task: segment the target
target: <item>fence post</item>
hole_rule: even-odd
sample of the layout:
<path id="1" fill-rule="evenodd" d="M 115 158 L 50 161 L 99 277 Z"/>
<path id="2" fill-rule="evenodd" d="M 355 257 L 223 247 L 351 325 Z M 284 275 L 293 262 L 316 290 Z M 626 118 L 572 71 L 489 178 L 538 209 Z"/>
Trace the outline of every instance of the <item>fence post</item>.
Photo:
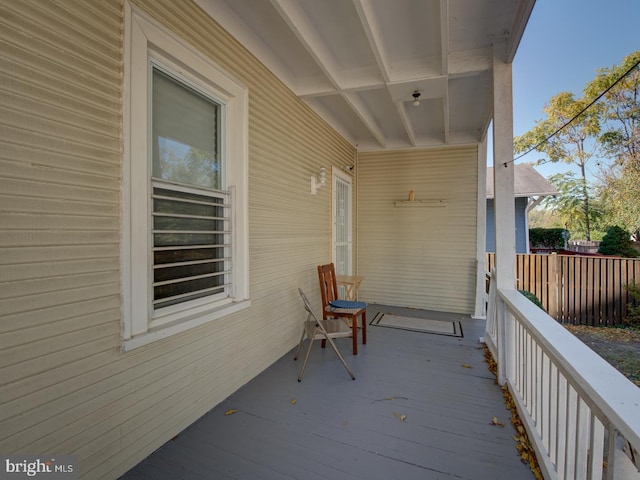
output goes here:
<path id="1" fill-rule="evenodd" d="M 549 255 L 549 270 L 547 281 L 548 303 L 548 312 L 554 319 L 559 320 L 559 293 L 560 289 L 559 282 L 559 256 L 554 252 Z"/>

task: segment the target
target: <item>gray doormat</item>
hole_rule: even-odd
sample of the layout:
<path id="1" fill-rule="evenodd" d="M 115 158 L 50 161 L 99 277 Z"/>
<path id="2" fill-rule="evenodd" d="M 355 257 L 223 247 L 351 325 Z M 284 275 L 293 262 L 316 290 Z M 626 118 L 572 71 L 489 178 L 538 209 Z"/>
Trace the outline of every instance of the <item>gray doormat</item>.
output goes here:
<path id="1" fill-rule="evenodd" d="M 401 316 L 385 313 L 378 313 L 370 323 L 371 325 L 433 334 L 459 337 L 463 337 L 462 327 L 460 321 L 446 321 L 423 318 Z"/>

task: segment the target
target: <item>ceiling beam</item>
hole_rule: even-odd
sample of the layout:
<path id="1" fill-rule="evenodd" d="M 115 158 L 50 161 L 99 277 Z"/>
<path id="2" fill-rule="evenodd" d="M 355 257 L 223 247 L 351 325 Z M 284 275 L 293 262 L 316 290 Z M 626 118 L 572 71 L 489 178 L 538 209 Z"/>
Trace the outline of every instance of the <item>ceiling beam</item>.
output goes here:
<path id="1" fill-rule="evenodd" d="M 408 116 L 403 102 L 396 102 L 396 106 L 400 117 L 404 126 L 405 130 L 411 146 L 414 147 L 416 146 L 416 139 L 415 132 L 412 125 L 411 121 Z"/>
<path id="2" fill-rule="evenodd" d="M 470 76 L 483 72 L 491 71 L 493 59 L 493 52 L 491 48 L 485 48 L 483 49 L 478 49 L 455 52 L 448 55 L 449 78 L 457 77 Z"/>
<path id="3" fill-rule="evenodd" d="M 382 41 L 382 35 L 378 26 L 372 6 L 369 2 L 365 4 L 362 0 L 352 0 L 368 40 L 370 46 L 376 60 L 379 69 L 386 83 L 390 82 L 390 71 L 387 52 L 385 52 Z"/>
<path id="4" fill-rule="evenodd" d="M 447 76 L 449 72 L 449 24 L 448 19 L 449 15 L 448 0 L 440 0 L 440 30 L 441 52 L 441 75 Z"/>
<path id="5" fill-rule="evenodd" d="M 449 91 L 448 84 L 449 70 L 450 66 L 449 61 L 449 0 L 440 0 L 440 7 L 441 49 L 442 61 L 441 59 L 442 69 L 441 74 L 447 78 L 444 88 L 444 92 L 442 104 L 443 112 L 443 130 L 444 136 L 443 140 L 445 144 L 449 143 L 450 122 L 449 101 Z"/>
<path id="6" fill-rule="evenodd" d="M 354 92 L 359 92 L 363 91 L 380 89 L 385 87 L 387 84 L 379 82 L 375 82 L 367 85 L 362 84 L 354 87 L 341 88 L 328 90 L 329 89 L 316 90 L 300 94 L 299 96 L 302 98 L 313 98 L 327 96 L 332 96 L 338 94 L 346 94 Z"/>
<path id="7" fill-rule="evenodd" d="M 527 0 L 519 3 L 518 11 L 515 17 L 514 23 L 512 26 L 507 47 L 506 55 L 506 59 L 510 64 L 514 58 L 525 29 L 533 9 L 536 0 Z"/>
<path id="8" fill-rule="evenodd" d="M 198 6 L 204 10 L 209 16 L 218 22 L 256 56 L 266 67 L 277 75 L 279 79 L 295 92 L 296 90 L 296 82 L 295 75 L 291 71 L 265 42 L 252 30 L 247 25 L 229 6 L 227 1 L 223 0 L 194 0 Z"/>
<path id="9" fill-rule="evenodd" d="M 448 81 L 445 87 L 445 94 L 443 97 L 442 105 L 443 111 L 443 129 L 444 137 L 443 139 L 445 144 L 448 144 L 450 140 L 450 115 L 449 98 L 449 94 Z"/>
<path id="10" fill-rule="evenodd" d="M 386 137 L 380 129 L 372 114 L 363 101 L 356 94 L 343 94 L 342 96 L 352 109 L 357 116 L 358 116 L 365 126 L 371 133 L 382 148 L 386 148 Z"/>
<path id="11" fill-rule="evenodd" d="M 295 2 L 288 2 L 284 0 L 271 0 L 271 4 L 287 24 L 306 50 L 336 89 L 340 89 L 340 69 L 335 59 L 318 33 L 299 4 Z"/>

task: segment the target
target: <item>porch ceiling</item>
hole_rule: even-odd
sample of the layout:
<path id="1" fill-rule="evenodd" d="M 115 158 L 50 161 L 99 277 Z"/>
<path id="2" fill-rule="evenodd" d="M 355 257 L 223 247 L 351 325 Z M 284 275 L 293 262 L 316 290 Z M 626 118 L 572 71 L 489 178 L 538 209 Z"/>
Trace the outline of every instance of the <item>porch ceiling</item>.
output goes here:
<path id="1" fill-rule="evenodd" d="M 512 61 L 535 0 L 195 0 L 201 7 L 235 37 L 295 93 L 361 151 L 469 143 L 479 141 L 487 128 L 492 112 L 492 54 L 494 45 L 498 55 L 508 62 Z M 421 105 L 414 108 L 412 93 L 420 92 Z"/>

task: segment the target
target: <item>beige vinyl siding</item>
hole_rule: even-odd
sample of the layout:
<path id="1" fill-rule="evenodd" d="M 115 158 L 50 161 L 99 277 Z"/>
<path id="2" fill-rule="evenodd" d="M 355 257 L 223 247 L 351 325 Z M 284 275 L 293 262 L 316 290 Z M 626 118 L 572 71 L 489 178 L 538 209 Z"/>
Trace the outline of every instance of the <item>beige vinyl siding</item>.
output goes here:
<path id="1" fill-rule="evenodd" d="M 359 299 L 375 303 L 461 313 L 473 313 L 475 292 L 477 184 L 477 145 L 461 147 L 434 148 L 421 150 L 372 153 L 360 153 L 358 161 L 358 274 L 366 277 L 359 292 Z M 394 201 L 408 200 L 410 190 L 414 190 L 416 200 L 442 200 L 447 203 L 445 207 L 423 206 L 396 207 Z"/>
<path id="2" fill-rule="evenodd" d="M 4 453 L 65 453 L 79 455 L 81 478 L 117 478 L 295 346 L 304 314 L 295 288 L 302 286 L 318 306 L 316 265 L 331 259 L 330 216 L 330 186 L 310 196 L 310 177 L 323 167 L 352 165 L 355 151 L 192 2 L 165 0 L 132 2 L 207 56 L 249 88 L 250 309 L 126 353 L 121 352 L 121 291 L 120 254 L 122 122 L 123 4 L 122 0 L 0 1 L 0 335 L 0 451 Z"/>

